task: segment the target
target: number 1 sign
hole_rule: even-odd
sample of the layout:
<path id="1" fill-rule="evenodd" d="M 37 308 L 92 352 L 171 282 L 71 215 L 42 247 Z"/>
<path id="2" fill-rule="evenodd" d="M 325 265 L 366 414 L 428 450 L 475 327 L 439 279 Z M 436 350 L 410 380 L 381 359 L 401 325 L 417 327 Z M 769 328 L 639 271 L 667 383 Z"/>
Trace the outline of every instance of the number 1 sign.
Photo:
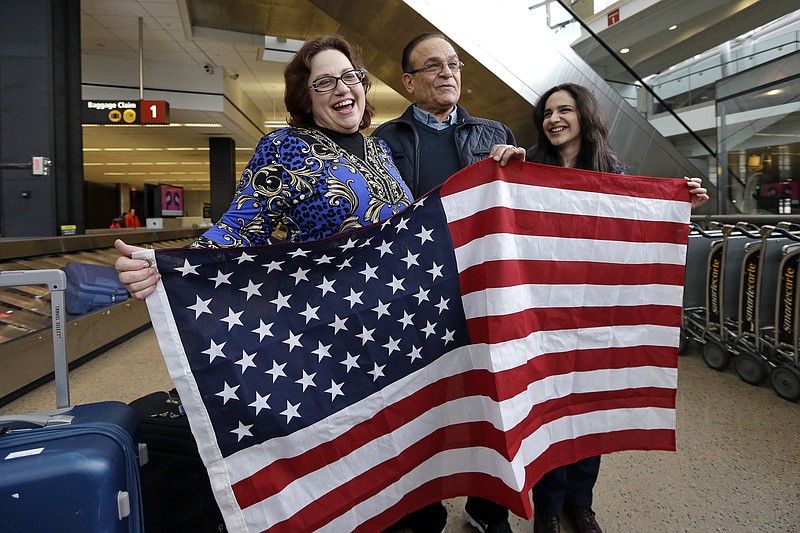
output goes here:
<path id="1" fill-rule="evenodd" d="M 140 100 L 140 123 L 149 124 L 165 124 L 169 123 L 169 105 L 167 101 L 145 100 Z"/>

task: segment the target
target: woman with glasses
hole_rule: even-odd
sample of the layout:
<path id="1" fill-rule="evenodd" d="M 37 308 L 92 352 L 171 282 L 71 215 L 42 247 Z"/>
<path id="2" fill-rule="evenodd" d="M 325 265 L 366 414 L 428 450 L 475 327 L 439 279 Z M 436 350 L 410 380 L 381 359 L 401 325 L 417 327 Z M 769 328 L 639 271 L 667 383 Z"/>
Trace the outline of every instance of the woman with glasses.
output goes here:
<path id="1" fill-rule="evenodd" d="M 405 208 L 412 200 L 411 194 L 401 178 L 385 142 L 376 138 L 362 136 L 360 130 L 370 126 L 374 108 L 365 95 L 371 83 L 359 56 L 344 39 L 338 36 L 327 36 L 307 41 L 285 68 L 285 104 L 290 116 L 287 127 L 267 134 L 260 141 L 251 160 L 243 172 L 230 208 L 215 225 L 198 238 L 193 247 L 236 247 L 268 244 L 283 241 L 298 242 L 322 238 L 381 221 Z M 144 298 L 154 290 L 158 276 L 151 268 L 143 268 L 144 262 L 129 257 L 136 248 L 117 240 L 116 247 L 124 255 L 115 262 L 120 278 L 135 298 Z"/>

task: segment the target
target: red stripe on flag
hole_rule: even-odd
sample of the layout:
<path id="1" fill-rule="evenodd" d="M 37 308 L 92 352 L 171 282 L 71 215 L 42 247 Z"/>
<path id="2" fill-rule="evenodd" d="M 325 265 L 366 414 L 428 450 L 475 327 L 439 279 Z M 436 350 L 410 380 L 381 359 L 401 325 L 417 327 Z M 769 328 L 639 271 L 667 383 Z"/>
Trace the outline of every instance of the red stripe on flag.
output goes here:
<path id="1" fill-rule="evenodd" d="M 595 370 L 633 368 L 646 366 L 664 368 L 674 368 L 677 364 L 677 348 L 656 346 L 636 346 L 632 347 L 577 350 L 544 354 L 530 359 L 522 366 L 492 374 L 496 384 L 496 391 L 489 396 L 498 401 L 513 397 L 524 391 L 530 384 L 552 376 L 568 374 L 573 371 L 588 372 Z M 483 376 L 478 373 L 487 371 L 473 371 L 476 373 L 468 379 L 492 379 L 492 376 Z"/>
<path id="2" fill-rule="evenodd" d="M 580 169 L 559 167 L 511 160 L 506 166 L 502 167 L 492 160 L 488 159 L 460 171 L 449 178 L 441 188 L 442 197 L 470 189 L 491 182 L 485 178 L 489 175 L 496 181 L 554 188 L 634 197 L 672 200 L 691 202 L 689 187 L 675 187 L 676 181 L 686 182 L 678 178 L 658 178 L 593 172 Z"/>
<path id="3" fill-rule="evenodd" d="M 526 468 L 526 479 L 538 481 L 545 474 L 556 467 L 572 464 L 581 459 L 598 455 L 629 450 L 647 450 L 674 451 L 676 447 L 676 438 L 675 431 L 664 429 L 655 429 L 651 430 L 627 430 L 581 437 L 573 440 L 557 442 L 550 446 L 547 450 Z"/>
<path id="4" fill-rule="evenodd" d="M 609 326 L 654 325 L 676 327 L 680 325 L 681 308 L 677 306 L 653 305 L 634 306 L 539 308 L 528 309 L 514 313 L 502 315 L 473 318 L 467 320 L 471 343 L 481 343 L 494 344 L 526 337 L 534 331 L 550 331 Z"/>
<path id="5" fill-rule="evenodd" d="M 643 221 L 618 218 L 524 210 L 505 207 L 494 207 L 479 212 L 469 217 L 450 222 L 449 227 L 454 247 L 459 247 L 473 240 L 487 235 L 504 233 L 520 235 L 535 235 L 539 237 L 555 237 L 592 239 L 600 241 L 614 241 L 652 243 L 686 243 L 688 231 L 686 224 L 661 221 Z"/>
<path id="6" fill-rule="evenodd" d="M 594 262 L 521 260 L 497 260 L 471 266 L 459 274 L 462 295 L 488 288 L 498 288 L 529 284 L 575 284 L 598 285 L 641 285 L 654 284 L 684 286 L 684 265 L 648 264 L 645 268 L 637 264 L 618 264 Z"/>

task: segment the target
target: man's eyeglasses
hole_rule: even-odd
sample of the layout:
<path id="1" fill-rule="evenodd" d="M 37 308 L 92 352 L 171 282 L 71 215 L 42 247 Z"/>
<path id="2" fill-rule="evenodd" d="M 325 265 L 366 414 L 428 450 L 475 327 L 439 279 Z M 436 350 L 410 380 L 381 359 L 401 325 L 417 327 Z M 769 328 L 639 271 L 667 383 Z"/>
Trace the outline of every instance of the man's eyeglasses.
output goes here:
<path id="1" fill-rule="evenodd" d="M 461 61 L 450 61 L 446 63 L 434 62 L 425 64 L 423 67 L 407 72 L 409 74 L 415 74 L 420 72 L 424 72 L 430 74 L 437 74 L 443 71 L 445 64 L 449 70 L 454 73 L 459 72 L 463 69 L 464 63 Z"/>
<path id="2" fill-rule="evenodd" d="M 364 79 L 366 72 L 360 69 L 353 69 L 342 73 L 341 76 L 331 76 L 329 75 L 321 76 L 314 80 L 309 87 L 312 88 L 319 93 L 329 92 L 334 90 L 340 80 L 346 85 L 351 86 L 356 85 Z"/>

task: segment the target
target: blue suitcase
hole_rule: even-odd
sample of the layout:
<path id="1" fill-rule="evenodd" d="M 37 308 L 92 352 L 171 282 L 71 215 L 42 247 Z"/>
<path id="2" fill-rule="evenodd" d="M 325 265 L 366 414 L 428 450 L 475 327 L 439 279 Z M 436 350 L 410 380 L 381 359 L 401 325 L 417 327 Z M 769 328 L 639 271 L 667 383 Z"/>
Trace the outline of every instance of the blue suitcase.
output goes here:
<path id="1" fill-rule="evenodd" d="M 66 355 L 64 294 L 67 276 L 60 270 L 0 272 L 0 286 L 47 284 L 51 291 L 57 409 L 53 411 L 0 417 L 0 531 L 5 533 L 56 532 L 139 532 L 143 530 L 139 471 L 141 458 L 146 461 L 146 452 L 138 447 L 138 415 L 131 407 L 121 402 L 107 402 L 70 406 Z"/>
<path id="2" fill-rule="evenodd" d="M 82 315 L 124 301 L 128 298 L 128 293 L 125 287 L 119 280 L 115 269 L 108 266 L 74 262 L 70 262 L 61 269 L 67 274 L 67 284 L 65 296 L 67 312 L 72 315 Z"/>

